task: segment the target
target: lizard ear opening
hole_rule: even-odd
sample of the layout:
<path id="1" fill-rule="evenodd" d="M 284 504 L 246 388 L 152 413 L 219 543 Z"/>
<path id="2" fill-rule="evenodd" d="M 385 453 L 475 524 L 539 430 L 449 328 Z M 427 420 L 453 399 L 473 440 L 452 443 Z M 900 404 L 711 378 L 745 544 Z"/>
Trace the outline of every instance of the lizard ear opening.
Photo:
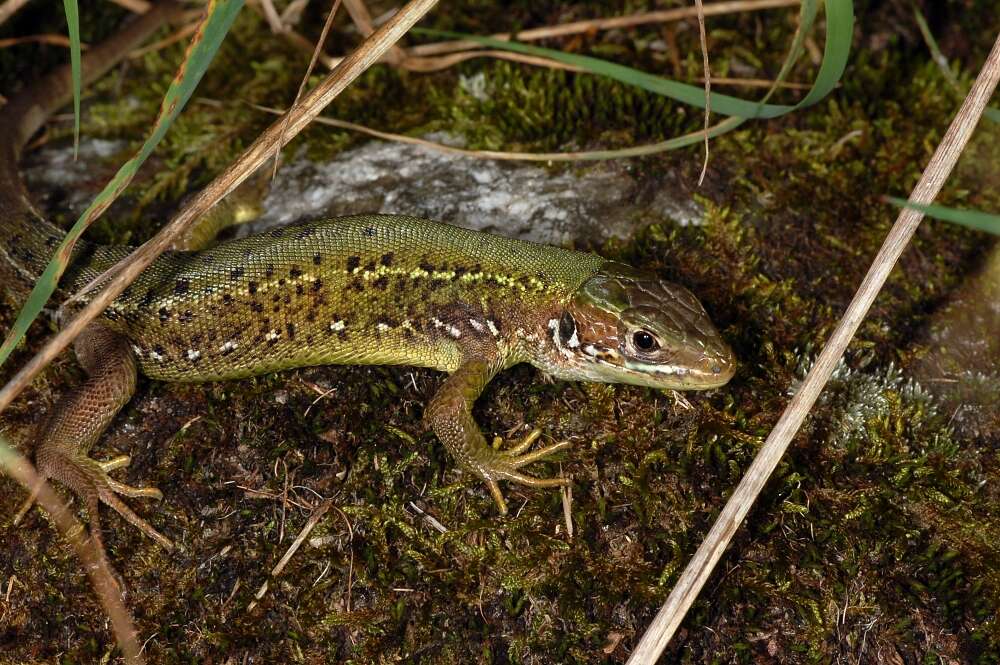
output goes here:
<path id="1" fill-rule="evenodd" d="M 572 315 L 567 311 L 562 314 L 559 323 L 559 332 L 560 342 L 565 346 L 577 346 L 579 342 L 576 332 L 576 323 Z"/>

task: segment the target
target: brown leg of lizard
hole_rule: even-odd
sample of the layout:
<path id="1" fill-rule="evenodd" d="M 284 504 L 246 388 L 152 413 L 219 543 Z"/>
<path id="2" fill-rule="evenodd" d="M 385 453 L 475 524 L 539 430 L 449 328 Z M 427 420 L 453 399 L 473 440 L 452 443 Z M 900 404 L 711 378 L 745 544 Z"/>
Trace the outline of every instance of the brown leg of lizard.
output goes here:
<path id="1" fill-rule="evenodd" d="M 497 483 L 501 479 L 535 487 L 562 487 L 570 482 L 565 478 L 540 479 L 522 473 L 516 470 L 529 463 L 540 460 L 568 447 L 569 442 L 560 442 L 526 454 L 522 454 L 539 436 L 534 431 L 510 451 L 496 451 L 487 444 L 471 413 L 473 404 L 496 371 L 490 363 L 482 360 L 470 360 L 461 365 L 440 388 L 428 405 L 425 416 L 437 435 L 462 467 L 476 474 L 486 482 L 502 514 L 507 514 L 507 505 Z"/>
<path id="2" fill-rule="evenodd" d="M 112 507 L 127 520 L 166 548 L 172 547 L 172 543 L 133 511 L 118 498 L 118 494 L 134 497 L 163 498 L 156 488 L 134 488 L 112 480 L 107 472 L 128 465 L 128 456 L 120 456 L 103 463 L 90 458 L 86 455 L 116 414 L 131 398 L 136 387 L 137 367 L 132 350 L 125 338 L 99 323 L 91 323 L 78 338 L 75 347 L 77 358 L 90 376 L 84 384 L 61 398 L 50 416 L 39 428 L 34 437 L 39 471 L 44 478 L 53 478 L 70 487 L 81 499 L 88 514 L 93 540 L 103 549 L 98 505 L 101 501 Z"/>

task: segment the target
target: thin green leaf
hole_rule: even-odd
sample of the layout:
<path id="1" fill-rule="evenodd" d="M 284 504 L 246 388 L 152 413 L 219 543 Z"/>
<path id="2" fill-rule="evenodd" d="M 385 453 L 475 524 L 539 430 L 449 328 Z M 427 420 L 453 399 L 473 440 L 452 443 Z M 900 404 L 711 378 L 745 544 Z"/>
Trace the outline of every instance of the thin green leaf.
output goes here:
<path id="1" fill-rule="evenodd" d="M 774 118 L 817 103 L 834 89 L 845 68 L 853 34 L 853 5 L 851 0 L 826 0 L 827 38 L 823 63 L 813 87 L 803 100 L 794 106 L 765 104 L 716 93 L 710 93 L 711 110 L 725 115 L 747 118 Z M 701 108 L 705 106 L 705 96 L 703 88 L 663 78 L 625 66 L 588 56 L 568 53 L 521 43 L 468 34 L 417 28 L 414 32 L 433 36 L 467 40 L 494 48 L 548 58 L 586 70 L 591 73 L 604 76 Z"/>
<path id="2" fill-rule="evenodd" d="M 931 53 L 932 58 L 947 81 L 957 90 L 964 93 L 961 85 L 949 65 L 948 60 L 939 47 L 919 7 L 914 5 L 914 16 L 923 38 Z M 992 107 L 987 107 L 984 111 L 983 115 L 995 123 L 1000 123 L 1000 110 Z"/>
<path id="3" fill-rule="evenodd" d="M 163 99 L 159 116 L 149 137 L 135 156 L 123 165 L 70 230 L 57 249 L 54 256 L 35 285 L 12 328 L 0 349 L 0 367 L 4 363 L 57 287 L 58 281 L 69 263 L 73 246 L 87 228 L 124 190 L 140 167 L 163 137 L 170 126 L 190 97 L 213 58 L 218 48 L 243 4 L 243 0 L 211 0 L 207 13 L 198 30 L 193 36 L 186 57 Z"/>
<path id="4" fill-rule="evenodd" d="M 68 28 L 68 35 L 70 43 L 70 55 L 73 95 L 74 117 L 74 161 L 78 156 L 80 121 L 81 79 L 81 46 L 79 24 L 79 10 L 76 0 L 64 0 L 64 11 L 66 15 Z"/>
<path id="5" fill-rule="evenodd" d="M 961 225 L 972 229 L 1000 235 L 1000 215 L 968 210 L 963 210 L 937 205 L 923 205 L 895 197 L 885 196 L 884 200 L 898 207 L 906 207 L 920 211 L 929 216 Z"/>

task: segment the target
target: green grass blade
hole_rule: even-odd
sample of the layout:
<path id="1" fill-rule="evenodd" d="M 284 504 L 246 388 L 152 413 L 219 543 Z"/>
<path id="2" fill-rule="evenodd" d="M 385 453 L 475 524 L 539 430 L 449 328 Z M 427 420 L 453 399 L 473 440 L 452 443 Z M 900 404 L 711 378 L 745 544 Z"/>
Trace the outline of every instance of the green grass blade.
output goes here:
<path id="1" fill-rule="evenodd" d="M 833 91 L 845 68 L 853 34 L 853 3 L 849 0 L 826 0 L 827 30 L 824 60 L 813 86 L 805 98 L 795 105 L 775 105 L 746 100 L 718 93 L 710 93 L 711 110 L 724 115 L 748 118 L 774 118 L 816 103 Z M 415 33 L 441 37 L 468 40 L 493 48 L 548 58 L 583 69 L 591 73 L 604 76 L 701 108 L 705 106 L 704 88 L 667 79 L 601 59 L 488 37 L 426 29 L 414 29 Z"/>
<path id="2" fill-rule="evenodd" d="M 886 196 L 884 200 L 897 206 L 910 208 L 920 211 L 929 216 L 961 225 L 969 228 L 994 234 L 1000 236 L 1000 215 L 968 210 L 963 210 L 936 205 L 922 205 L 900 198 Z"/>
<path id="3" fill-rule="evenodd" d="M 926 44 L 931 52 L 932 58 L 938 66 L 942 74 L 952 86 L 961 92 L 961 85 L 949 66 L 947 58 L 940 49 L 919 7 L 914 4 L 914 17 Z M 983 115 L 995 123 L 1000 123 L 1000 110 L 993 107 L 987 107 L 984 111 Z"/>
<path id="4" fill-rule="evenodd" d="M 140 167 L 163 137 L 192 94 L 243 4 L 243 0 L 211 0 L 206 16 L 193 36 L 186 57 L 163 99 L 159 116 L 149 136 L 136 155 L 123 165 L 70 230 L 57 249 L 54 256 L 35 285 L 12 328 L 0 349 L 0 366 L 4 363 L 57 287 L 58 281 L 69 262 L 73 246 L 87 228 L 124 190 Z"/>
<path id="5" fill-rule="evenodd" d="M 81 71 L 81 46 L 79 24 L 79 9 L 76 0 L 64 0 L 64 10 L 67 20 L 68 36 L 70 43 L 70 53 L 74 114 L 74 161 L 78 155 L 80 124 L 81 85 L 82 78 Z"/>
<path id="6" fill-rule="evenodd" d="M 705 132 L 699 131 L 652 144 L 636 146 L 621 149 L 588 151 L 580 160 L 593 160 L 614 159 L 643 156 L 686 147 L 703 141 Z M 799 25 L 793 38 L 792 45 L 773 84 L 758 104 L 763 104 L 777 90 L 780 83 L 784 81 L 801 52 L 805 39 L 812 27 L 817 11 L 817 0 L 803 0 L 800 10 Z M 735 129 L 748 120 L 738 116 L 732 116 L 707 130 L 708 138 L 714 138 Z"/>

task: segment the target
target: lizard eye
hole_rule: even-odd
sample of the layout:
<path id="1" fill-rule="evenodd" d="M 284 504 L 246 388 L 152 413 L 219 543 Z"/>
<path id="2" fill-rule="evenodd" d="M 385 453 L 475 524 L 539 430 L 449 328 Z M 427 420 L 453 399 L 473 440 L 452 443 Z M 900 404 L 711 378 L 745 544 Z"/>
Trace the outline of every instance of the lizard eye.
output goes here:
<path id="1" fill-rule="evenodd" d="M 637 349 L 648 352 L 657 349 L 659 345 L 654 336 L 650 333 L 644 330 L 639 330 L 633 334 L 633 341 Z"/>
<path id="2" fill-rule="evenodd" d="M 569 344 L 576 331 L 575 321 L 569 312 L 564 312 L 561 317 L 559 323 L 559 332 L 560 340 L 564 345 Z"/>

